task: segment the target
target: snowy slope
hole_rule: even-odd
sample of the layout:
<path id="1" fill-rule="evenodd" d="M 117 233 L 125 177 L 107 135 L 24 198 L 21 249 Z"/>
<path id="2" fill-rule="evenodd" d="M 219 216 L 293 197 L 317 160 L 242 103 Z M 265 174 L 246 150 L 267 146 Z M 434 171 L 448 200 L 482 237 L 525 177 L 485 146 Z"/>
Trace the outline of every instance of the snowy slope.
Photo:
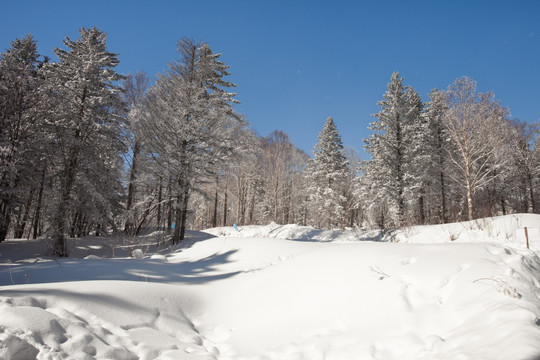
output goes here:
<path id="1" fill-rule="evenodd" d="M 358 232 L 323 232 L 291 225 L 241 228 L 239 233 L 231 228 L 212 229 L 207 232 L 226 236 L 204 237 L 161 255 L 148 255 L 142 259 L 62 259 L 54 261 L 30 251 L 40 243 L 15 241 L 0 244 L 0 359 L 310 359 L 540 359 L 540 260 L 535 254 L 507 238 L 507 244 L 498 238 L 488 242 L 498 224 L 515 221 L 504 217 L 487 220 L 483 229 L 474 228 L 469 224 L 454 224 L 448 227 L 424 227 L 401 230 L 410 236 L 397 242 L 356 241 Z M 540 223 L 540 216 L 517 216 L 517 220 L 531 227 Z M 460 239 L 446 241 L 444 233 L 462 228 Z M 33 254 L 24 259 L 23 252 Z"/>

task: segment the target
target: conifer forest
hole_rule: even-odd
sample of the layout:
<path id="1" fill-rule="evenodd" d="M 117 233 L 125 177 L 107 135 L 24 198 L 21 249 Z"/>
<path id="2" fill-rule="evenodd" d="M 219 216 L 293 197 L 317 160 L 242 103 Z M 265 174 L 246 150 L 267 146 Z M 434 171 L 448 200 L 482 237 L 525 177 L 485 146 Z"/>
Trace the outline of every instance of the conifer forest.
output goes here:
<path id="1" fill-rule="evenodd" d="M 262 137 L 250 127 L 249 119 L 236 111 L 241 95 L 235 93 L 228 66 L 206 42 L 183 38 L 177 42 L 177 58 L 169 64 L 166 71 L 152 79 L 146 73 L 120 74 L 115 69 L 119 62 L 118 54 L 107 47 L 107 33 L 95 28 L 81 28 L 77 39 L 64 38 L 63 45 L 55 49 L 56 61 L 40 55 L 33 35 L 14 40 L 0 56 L 0 242 L 8 238 L 47 238 L 52 255 L 67 256 L 66 238 L 120 231 L 132 236 L 149 227 L 167 230 L 172 244 L 184 240 L 186 230 L 224 226 L 278 223 L 312 226 L 319 229 L 370 228 L 388 229 L 421 224 L 439 224 L 514 213 L 540 213 L 540 150 L 539 125 L 512 119 L 508 110 L 494 94 L 478 92 L 476 80 L 462 76 L 443 89 L 434 89 L 428 94 L 419 94 L 398 71 L 390 74 L 386 92 L 380 94 L 379 113 L 358 115 L 357 120 L 370 129 L 369 138 L 357 140 L 364 153 L 343 146 L 339 130 L 330 114 L 321 114 L 320 133 L 311 153 L 298 149 L 287 134 L 279 129 Z"/>

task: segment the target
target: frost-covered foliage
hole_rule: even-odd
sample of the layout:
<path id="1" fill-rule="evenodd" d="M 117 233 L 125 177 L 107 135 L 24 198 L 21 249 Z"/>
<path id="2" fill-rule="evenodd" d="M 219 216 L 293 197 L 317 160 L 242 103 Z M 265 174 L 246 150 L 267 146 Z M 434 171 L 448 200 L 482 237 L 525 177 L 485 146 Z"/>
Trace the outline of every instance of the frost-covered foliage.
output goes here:
<path id="1" fill-rule="evenodd" d="M 127 115 L 129 127 L 126 137 L 129 143 L 131 157 L 129 163 L 130 166 L 129 173 L 127 199 L 126 198 L 125 228 L 126 232 L 133 234 L 137 233 L 138 225 L 144 217 L 145 210 L 149 208 L 154 201 L 148 202 L 141 199 L 145 197 L 146 193 L 141 191 L 137 191 L 139 187 L 143 187 L 147 184 L 149 180 L 161 186 L 160 180 L 146 175 L 150 172 L 142 150 L 142 136 L 140 126 L 141 107 L 150 81 L 145 72 L 139 72 L 135 74 L 128 74 L 122 84 L 124 100 L 129 107 Z M 141 169 L 146 170 L 141 172 Z"/>
<path id="2" fill-rule="evenodd" d="M 468 220 L 474 220 L 474 210 L 473 197 L 477 191 L 484 188 L 502 173 L 509 159 L 507 155 L 513 143 L 509 141 L 511 130 L 507 124 L 508 110 L 501 106 L 492 93 L 477 93 L 475 80 L 465 77 L 461 77 L 448 87 L 447 98 L 448 110 L 445 117 L 445 123 L 448 135 L 456 151 L 448 152 L 453 171 L 451 173 L 454 180 L 464 191 L 467 201 L 467 210 Z"/>
<path id="3" fill-rule="evenodd" d="M 341 227 L 345 226 L 347 214 L 347 182 L 349 178 L 348 162 L 345 156 L 342 141 L 333 119 L 328 117 L 318 137 L 318 141 L 314 148 L 314 155 L 308 165 L 307 173 L 309 184 L 308 192 L 310 200 L 311 218 L 310 222 L 319 227 L 331 228 L 336 226 Z"/>
<path id="4" fill-rule="evenodd" d="M 124 121 L 118 114 L 123 105 L 116 82 L 122 78 L 114 70 L 118 63 L 117 55 L 109 52 L 106 45 L 107 34 L 95 28 L 80 28 L 80 39 L 72 40 L 66 37 L 64 44 L 68 49 L 58 48 L 54 50 L 59 59 L 58 63 L 49 63 L 43 68 L 46 79 L 45 88 L 48 100 L 53 104 L 45 114 L 48 139 L 53 156 L 52 160 L 55 166 L 56 192 L 55 207 L 51 221 L 52 253 L 61 256 L 66 256 L 65 237 L 68 229 L 66 219 L 70 214 L 77 213 L 77 203 L 74 198 L 78 199 L 82 205 L 93 204 L 94 213 L 83 212 L 88 216 L 98 217 L 106 221 L 118 201 L 120 172 L 123 163 L 119 155 L 123 148 L 121 140 L 121 131 Z"/>
<path id="5" fill-rule="evenodd" d="M 219 60 L 220 54 L 215 54 L 206 43 L 197 43 L 184 38 L 178 44 L 180 60 L 169 64 L 169 71 L 164 75 L 160 75 L 155 84 L 150 90 L 142 108 L 141 121 L 142 140 L 158 166 L 170 175 L 171 195 L 174 202 L 176 226 L 172 242 L 182 240 L 184 236 L 189 199 L 193 191 L 198 189 L 200 182 L 213 174 L 217 164 L 226 161 L 235 148 L 235 135 L 244 124 L 231 105 L 236 103 L 235 94 L 224 90 L 236 86 L 225 80 L 229 67 Z"/>
<path id="6" fill-rule="evenodd" d="M 34 165 L 38 168 L 39 152 L 35 146 L 35 141 L 40 135 L 41 128 L 38 109 L 39 101 L 39 88 L 42 78 L 37 74 L 40 63 L 36 43 L 30 34 L 23 38 L 14 40 L 11 44 L 11 48 L 1 55 L 0 64 L 0 243 L 6 238 L 9 224 L 15 214 L 16 228 L 20 227 L 21 222 L 26 221 L 21 204 L 25 202 L 25 193 L 34 188 L 30 170 Z"/>
<path id="7" fill-rule="evenodd" d="M 460 77 L 446 91 L 432 90 L 425 105 L 417 92 L 394 73 L 369 129 L 373 134 L 364 142 L 369 158 L 359 164 L 354 148 L 346 153 L 332 118 L 327 119 L 311 158 L 281 129 L 260 137 L 234 109 L 236 95 L 228 90 L 236 86 L 227 80 L 229 68 L 206 43 L 183 39 L 178 44 L 179 57 L 148 91 L 150 79 L 143 73 L 123 77 L 115 72 L 119 57 L 107 50 L 105 33 L 96 29 L 81 28 L 79 40 L 64 39 L 65 49 L 54 49 L 59 61 L 41 60 L 33 36 L 15 40 L 0 58 L 0 243 L 7 237 L 37 237 L 48 233 L 54 254 L 67 255 L 64 238 L 83 236 L 92 231 L 97 235 L 122 227 L 132 238 L 147 226 L 173 231 L 173 241 L 182 239 L 186 228 L 277 223 L 292 223 L 326 228 L 365 226 L 385 228 L 422 224 L 444 223 L 508 213 L 540 211 L 540 155 L 537 125 L 509 119 L 509 113 L 491 93 L 477 93 L 475 81 Z"/>
<path id="8" fill-rule="evenodd" d="M 378 103 L 382 110 L 373 116 L 378 118 L 368 126 L 374 132 L 366 141 L 365 149 L 372 156 L 365 166 L 366 181 L 369 185 L 370 189 L 366 199 L 369 203 L 368 207 L 375 213 L 381 213 L 381 204 L 385 204 L 390 218 L 386 222 L 398 225 L 404 224 L 408 205 L 418 202 L 422 203 L 422 192 L 425 179 L 423 171 L 429 160 L 429 153 L 425 147 L 425 139 L 427 123 L 422 115 L 422 105 L 419 95 L 411 88 L 405 87 L 398 73 L 394 71 L 383 100 Z"/>
<path id="9" fill-rule="evenodd" d="M 381 111 L 374 115 L 377 119 L 368 126 L 374 132 L 366 141 L 365 149 L 372 157 L 362 166 L 365 173 L 361 176 L 359 193 L 367 216 L 368 223 L 381 227 L 454 221 L 519 211 L 537 211 L 538 207 L 534 189 L 537 179 L 533 174 L 535 170 L 532 144 L 536 135 L 533 131 L 510 125 L 508 112 L 491 93 L 477 93 L 475 81 L 465 77 L 457 79 L 445 92 L 434 90 L 429 94 L 431 100 L 423 106 L 416 91 L 403 85 L 398 73 L 394 73 L 381 102 Z"/>

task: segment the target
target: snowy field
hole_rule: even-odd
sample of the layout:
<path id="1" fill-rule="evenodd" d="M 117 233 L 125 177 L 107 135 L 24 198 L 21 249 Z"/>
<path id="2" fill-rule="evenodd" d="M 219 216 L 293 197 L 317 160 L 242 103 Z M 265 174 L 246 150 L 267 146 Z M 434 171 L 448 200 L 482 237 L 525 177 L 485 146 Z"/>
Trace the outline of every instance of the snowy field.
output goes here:
<path id="1" fill-rule="evenodd" d="M 135 359 L 344 360 L 469 359 L 540 360 L 540 260 L 533 250 L 540 250 L 540 215 L 513 215 L 465 223 L 415 227 L 386 232 L 322 231 L 291 225 L 249 226 L 236 231 L 232 227 L 189 233 L 189 239 L 176 248 L 155 251 L 160 236 L 157 232 L 135 240 L 146 254 L 135 251 L 133 257 L 126 256 L 125 239 L 88 238 L 71 243 L 71 258 L 54 260 L 44 255 L 46 244 L 38 241 L 10 240 L 0 244 L 0 359 Z M 523 227 L 530 228 L 531 251 L 525 248 Z"/>

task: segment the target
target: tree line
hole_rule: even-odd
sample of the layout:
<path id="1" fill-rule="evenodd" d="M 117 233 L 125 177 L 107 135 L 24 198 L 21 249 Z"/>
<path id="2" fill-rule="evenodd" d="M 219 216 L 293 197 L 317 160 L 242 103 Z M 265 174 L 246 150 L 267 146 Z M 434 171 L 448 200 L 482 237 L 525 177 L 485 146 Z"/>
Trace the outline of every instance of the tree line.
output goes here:
<path id="1" fill-rule="evenodd" d="M 374 121 L 368 126 L 372 133 L 364 144 L 370 159 L 362 162 L 354 149 L 345 149 L 333 118 L 327 118 L 311 156 L 296 147 L 286 133 L 277 130 L 265 137 L 258 136 L 243 116 L 235 111 L 236 94 L 231 91 L 236 85 L 228 81 L 229 68 L 207 43 L 182 38 L 178 43 L 178 58 L 152 83 L 145 73 L 121 75 L 115 71 L 119 56 L 106 49 L 107 34 L 96 28 L 81 28 L 79 39 L 64 38 L 65 49 L 53 49 L 59 61 L 42 58 L 31 35 L 13 41 L 0 58 L 0 242 L 8 237 L 47 238 L 53 255 L 67 256 L 66 238 L 115 231 L 135 235 L 148 226 L 168 231 L 174 244 L 184 239 L 186 230 L 221 226 L 278 223 L 294 223 L 322 228 L 381 227 L 442 223 L 513 212 L 538 212 L 540 164 L 538 126 L 509 119 L 509 113 L 491 93 L 478 93 L 474 80 L 464 77 L 456 80 L 446 91 L 433 90 L 425 104 L 413 88 L 405 86 L 398 73 L 393 74 Z"/>
<path id="2" fill-rule="evenodd" d="M 538 196 L 540 169 L 540 156 L 538 135 L 539 123 L 532 124 L 510 119 L 509 112 L 493 94 L 477 92 L 477 82 L 467 77 L 457 78 L 446 91 L 432 90 L 429 94 L 429 101 L 424 104 L 415 89 L 403 85 L 403 80 L 396 71 L 392 76 L 387 90 L 379 104 L 381 111 L 373 116 L 377 119 L 368 126 L 373 133 L 365 141 L 366 150 L 372 158 L 363 165 L 364 173 L 360 180 L 360 195 L 366 216 L 381 227 L 406 225 L 443 223 L 517 212 L 539 212 L 539 202 Z"/>

